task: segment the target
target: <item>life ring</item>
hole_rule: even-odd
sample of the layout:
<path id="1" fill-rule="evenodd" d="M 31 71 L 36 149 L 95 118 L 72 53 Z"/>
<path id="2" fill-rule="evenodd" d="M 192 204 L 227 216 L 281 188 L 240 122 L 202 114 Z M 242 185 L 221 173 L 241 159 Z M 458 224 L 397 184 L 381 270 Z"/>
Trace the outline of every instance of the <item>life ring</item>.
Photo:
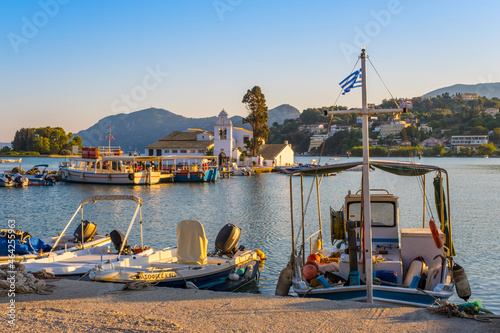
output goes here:
<path id="1" fill-rule="evenodd" d="M 130 173 L 128 176 L 129 180 L 133 181 L 134 179 L 134 174 Z"/>
<path id="2" fill-rule="evenodd" d="M 437 227 L 434 221 L 431 219 L 429 222 L 429 227 L 431 231 L 433 239 L 435 244 L 438 249 L 441 249 L 443 246 Z"/>

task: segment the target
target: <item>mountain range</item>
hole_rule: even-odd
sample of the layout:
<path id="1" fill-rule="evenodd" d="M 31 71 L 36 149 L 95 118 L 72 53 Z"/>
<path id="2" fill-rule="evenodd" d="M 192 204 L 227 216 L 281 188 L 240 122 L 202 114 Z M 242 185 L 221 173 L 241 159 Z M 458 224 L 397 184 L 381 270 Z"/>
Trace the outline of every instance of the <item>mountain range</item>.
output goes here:
<path id="1" fill-rule="evenodd" d="M 488 98 L 492 98 L 495 97 L 500 98 L 500 82 L 493 83 L 483 83 L 471 85 L 463 84 L 457 84 L 450 86 L 437 89 L 430 92 L 421 97 L 434 97 L 443 94 L 447 92 L 451 95 L 459 93 L 475 93 L 480 96 L 484 96 Z"/>
<path id="2" fill-rule="evenodd" d="M 114 146 L 119 146 L 126 152 L 137 150 L 140 154 L 144 151 L 144 147 L 157 141 L 173 131 L 185 131 L 191 128 L 213 131 L 217 116 L 202 118 L 188 118 L 160 108 L 151 108 L 143 110 L 137 111 L 126 114 L 118 114 L 105 117 L 89 128 L 81 131 L 75 134 L 81 137 L 84 146 L 100 146 L 107 145 L 107 140 L 104 140 L 109 131 L 109 126 L 111 126 L 111 133 L 114 139 L 111 144 Z M 275 122 L 282 124 L 285 119 L 294 119 L 300 115 L 299 110 L 292 106 L 287 104 L 283 104 L 275 108 L 268 110 L 269 119 L 267 123 L 270 127 Z M 234 127 L 240 127 L 251 130 L 250 124 L 242 124 L 243 117 L 239 116 L 234 116 L 230 118 Z"/>

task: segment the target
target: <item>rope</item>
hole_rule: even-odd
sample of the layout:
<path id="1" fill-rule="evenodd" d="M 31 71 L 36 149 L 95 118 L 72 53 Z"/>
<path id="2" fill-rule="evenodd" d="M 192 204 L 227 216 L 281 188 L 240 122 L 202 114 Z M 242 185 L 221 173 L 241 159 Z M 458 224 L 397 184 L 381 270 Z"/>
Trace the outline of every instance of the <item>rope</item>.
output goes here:
<path id="1" fill-rule="evenodd" d="M 371 61 L 367 55 L 367 58 L 370 64 L 381 81 L 387 91 L 391 97 L 392 101 L 396 104 L 396 108 L 400 107 L 396 100 L 388 88 L 384 81 Z M 425 201 L 427 205 L 432 219 L 434 219 L 433 213 L 432 211 L 432 207 L 428 198 L 426 194 L 425 199 Z M 425 176 L 419 176 L 418 178 L 417 176 L 418 182 L 418 183 L 421 193 L 423 193 L 423 177 Z M 408 153 L 411 163 L 415 163 L 414 157 L 411 148 Z M 403 132 L 404 140 L 409 141 L 406 132 L 403 128 L 402 133 Z"/>
<path id="2" fill-rule="evenodd" d="M 441 315 L 447 315 L 449 319 L 453 316 L 461 318 L 469 319 L 473 319 L 482 322 L 490 322 L 494 319 L 500 319 L 500 315 L 495 315 L 491 312 L 487 310 L 482 306 L 481 301 L 468 302 L 461 305 L 457 305 L 441 299 L 436 299 L 433 305 L 427 308 L 428 310 Z"/>
<path id="3" fill-rule="evenodd" d="M 2 272 L 0 275 L 0 295 L 4 296 L 8 294 L 12 281 L 7 281 L 8 278 L 14 278 L 15 292 L 20 294 L 23 293 L 31 293 L 35 292 L 41 294 L 47 294 L 52 292 L 52 290 L 56 287 L 52 286 L 47 286 L 44 280 L 37 278 L 33 274 L 25 272 L 25 266 L 18 262 L 13 263 L 15 264 L 8 264 L 0 266 L 0 271 Z"/>
<path id="4" fill-rule="evenodd" d="M 153 285 L 149 282 L 145 281 L 133 281 L 135 282 L 126 283 L 122 290 L 139 290 L 150 287 Z"/>

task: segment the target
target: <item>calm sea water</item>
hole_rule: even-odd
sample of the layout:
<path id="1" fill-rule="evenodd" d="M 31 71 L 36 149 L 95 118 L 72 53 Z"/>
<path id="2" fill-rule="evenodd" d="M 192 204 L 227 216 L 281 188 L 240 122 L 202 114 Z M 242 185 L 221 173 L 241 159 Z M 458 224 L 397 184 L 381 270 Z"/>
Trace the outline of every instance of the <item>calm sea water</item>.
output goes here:
<path id="1" fill-rule="evenodd" d="M 182 183 L 147 186 L 124 186 L 84 185 L 60 183 L 52 187 L 0 188 L 0 227 L 7 228 L 7 219 L 14 219 L 18 228 L 42 237 L 59 233 L 75 211 L 82 199 L 92 195 L 115 194 L 132 194 L 143 198 L 143 226 L 146 244 L 158 249 L 176 245 L 175 228 L 182 219 L 195 219 L 203 222 L 211 251 L 218 231 L 227 223 L 232 223 L 243 229 L 240 243 L 250 249 L 260 248 L 268 257 L 259 282 L 259 292 L 273 295 L 279 273 L 288 261 L 291 252 L 289 176 L 273 173 L 219 180 L 215 183 L 186 184 Z M 481 299 L 488 310 L 500 314 L 500 266 L 496 260 L 500 251 L 500 241 L 497 236 L 500 219 L 500 159 L 468 158 L 425 158 L 417 162 L 441 166 L 449 171 L 451 182 L 451 213 L 454 239 L 457 255 L 455 260 L 465 268 L 473 291 L 472 299 Z M 421 223 L 422 196 L 416 178 L 398 177 L 378 170 L 371 173 L 372 188 L 383 188 L 400 197 L 400 218 L 402 227 L 420 227 Z M 339 209 L 348 190 L 357 191 L 361 186 L 360 172 L 345 172 L 335 177 L 328 177 L 323 180 L 320 197 L 323 228 L 329 230 L 329 206 Z M 109 233 L 113 228 L 125 232 L 135 208 L 132 202 L 88 204 L 84 211 L 86 219 L 96 222 L 100 233 Z M 27 170 L 35 164 L 46 163 L 55 171 L 62 158 L 23 158 L 23 169 Z M 311 223 L 307 230 L 312 230 L 318 223 L 315 189 L 313 190 L 307 212 Z M 129 243 L 140 244 L 137 227 Z M 311 188 L 311 179 L 306 179 L 304 190 L 307 196 Z M 297 157 L 295 162 L 309 162 L 312 157 Z M 433 200 L 431 188 L 427 187 L 427 192 L 432 205 Z M 452 302 L 463 303 L 456 296 Z M 329 158 L 324 156 L 320 163 L 325 163 Z M 426 177 L 430 186 L 432 177 Z M 300 203 L 295 200 L 294 204 L 297 208 Z M 329 236 L 323 241 L 327 246 Z M 300 217 L 297 209 L 294 217 Z"/>

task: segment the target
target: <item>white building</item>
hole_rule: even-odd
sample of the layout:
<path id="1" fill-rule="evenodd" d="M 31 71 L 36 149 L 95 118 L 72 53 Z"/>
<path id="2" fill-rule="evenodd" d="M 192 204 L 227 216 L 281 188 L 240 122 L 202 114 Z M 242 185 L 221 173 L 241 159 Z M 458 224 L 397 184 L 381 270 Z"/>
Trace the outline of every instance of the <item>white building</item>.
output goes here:
<path id="1" fill-rule="evenodd" d="M 400 120 L 396 120 L 385 124 L 380 125 L 380 132 L 379 136 L 382 137 L 386 137 L 390 135 L 396 136 L 399 135 L 403 128 L 405 128 L 411 126 L 411 124 L 407 123 L 405 122 L 407 121 Z"/>
<path id="2" fill-rule="evenodd" d="M 451 136 L 450 140 L 450 144 L 453 150 L 458 151 L 460 150 L 460 147 L 468 147 L 474 149 L 478 147 L 478 146 L 482 144 L 486 144 L 489 142 L 488 137 L 487 135 L 473 135 L 469 136 L 461 135 L 459 136 Z"/>
<path id="3" fill-rule="evenodd" d="M 308 151 L 310 151 L 315 148 L 319 148 L 327 138 L 327 135 L 314 135 L 310 137 L 310 143 Z"/>
<path id="4" fill-rule="evenodd" d="M 214 156 L 219 156 L 219 162 L 222 163 L 222 159 L 227 158 L 231 158 L 238 161 L 241 154 L 239 148 L 244 151 L 246 150 L 246 143 L 253 139 L 253 132 L 239 127 L 234 127 L 225 110 L 222 110 L 219 114 L 214 126 Z"/>
<path id="5" fill-rule="evenodd" d="M 484 113 L 488 114 L 495 118 L 497 117 L 495 116 L 499 113 L 499 109 L 497 108 L 489 108 L 485 109 Z"/>
<path id="6" fill-rule="evenodd" d="M 213 133 L 197 129 L 189 129 L 189 132 L 174 131 L 158 141 L 145 147 L 145 154 L 149 156 L 183 155 L 205 155 L 206 152 L 214 146 L 214 142 Z"/>
<path id="7" fill-rule="evenodd" d="M 289 166 L 294 164 L 294 152 L 286 140 L 284 144 L 267 144 L 263 146 L 259 149 L 259 154 L 262 158 L 262 165 L 267 167 L 278 166 Z"/>

